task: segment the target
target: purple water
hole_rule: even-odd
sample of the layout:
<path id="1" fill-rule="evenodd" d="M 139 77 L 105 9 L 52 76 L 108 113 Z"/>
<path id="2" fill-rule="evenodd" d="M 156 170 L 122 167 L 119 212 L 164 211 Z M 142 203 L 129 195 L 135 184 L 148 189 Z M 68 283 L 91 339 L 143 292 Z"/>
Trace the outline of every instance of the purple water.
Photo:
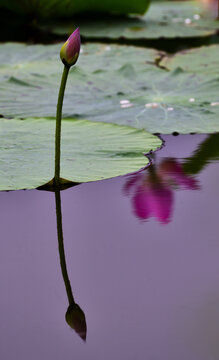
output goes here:
<path id="1" fill-rule="evenodd" d="M 68 271 L 75 300 L 85 312 L 87 327 L 87 340 L 85 344 L 64 320 L 68 302 L 60 267 L 56 226 L 55 193 L 36 191 L 0 192 L 1 221 L 0 278 L 1 293 L 0 300 L 1 317 L 0 326 L 0 358 L 4 360 L 20 359 L 25 360 L 58 360 L 62 359 L 127 360 L 219 360 L 219 222 L 218 187 L 219 161 L 210 162 L 196 174 L 183 174 L 183 164 L 207 138 L 206 134 L 205 135 L 165 136 L 166 146 L 156 154 L 153 175 L 148 170 L 137 177 L 127 176 L 78 186 L 61 192 L 65 251 Z"/>

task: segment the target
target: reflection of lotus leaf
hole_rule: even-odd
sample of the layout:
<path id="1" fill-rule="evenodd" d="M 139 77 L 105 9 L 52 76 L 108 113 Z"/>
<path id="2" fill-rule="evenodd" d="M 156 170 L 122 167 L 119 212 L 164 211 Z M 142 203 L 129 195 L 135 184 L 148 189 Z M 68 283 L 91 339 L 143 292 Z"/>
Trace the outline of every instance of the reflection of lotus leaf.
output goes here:
<path id="1" fill-rule="evenodd" d="M 189 174 L 196 174 L 200 172 L 206 165 L 213 161 L 218 160 L 219 160 L 219 133 L 217 133 L 210 135 L 198 148 L 194 153 L 193 156 L 186 160 L 183 167 L 184 171 Z"/>

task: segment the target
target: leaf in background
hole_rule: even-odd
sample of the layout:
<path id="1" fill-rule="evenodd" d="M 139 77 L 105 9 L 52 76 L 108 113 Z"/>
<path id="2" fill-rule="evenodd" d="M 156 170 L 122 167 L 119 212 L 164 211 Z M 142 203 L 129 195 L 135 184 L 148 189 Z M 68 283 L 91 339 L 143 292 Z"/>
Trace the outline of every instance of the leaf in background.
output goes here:
<path id="1" fill-rule="evenodd" d="M 180 68 L 191 74 L 196 73 L 201 76 L 205 76 L 209 78 L 215 78 L 218 73 L 218 68 L 219 46 L 217 45 L 213 45 L 209 47 L 202 46 L 204 47 L 187 50 L 182 51 L 177 53 L 172 56 L 168 56 L 164 57 L 160 63 L 160 65 L 165 67 L 169 70 L 173 71 L 177 68 Z"/>
<path id="2" fill-rule="evenodd" d="M 157 137 L 141 130 L 137 130 L 129 127 L 121 127 L 113 124 L 97 123 L 80 120 L 69 119 L 63 121 L 61 161 L 61 177 L 73 182 L 83 182 L 99 180 L 113 177 L 136 171 L 147 165 L 149 161 L 143 154 L 156 149 L 161 146 L 161 140 Z M 1 119 L 0 124 L 0 190 L 6 190 L 29 189 L 35 188 L 48 182 L 53 177 L 54 167 L 54 139 L 55 123 L 54 119 L 43 118 L 39 119 L 30 118 L 25 120 L 13 119 Z"/>
<path id="3" fill-rule="evenodd" d="M 124 14 L 134 13 L 137 14 L 143 14 L 147 9 L 149 5 L 150 0 L 103 0 L 82 0 L 37 0 L 0 0 L 0 7 L 8 9 L 12 11 L 24 14 L 25 13 L 29 15 L 44 18 L 70 17 L 74 14 L 81 12 L 104 12 Z"/>
<path id="4" fill-rule="evenodd" d="M 165 1 L 161 2 L 153 2 L 147 14 L 139 18 L 135 17 L 123 18 L 115 18 L 88 20 L 87 18 L 84 22 L 76 19 L 68 23 L 58 24 L 57 23 L 45 24 L 44 28 L 58 35 L 62 34 L 69 35 L 74 29 L 76 25 L 80 27 L 81 35 L 88 39 L 95 38 L 98 42 L 98 39 L 146 39 L 169 38 L 185 38 L 205 36 L 215 34 L 219 28 L 219 22 L 204 13 L 200 2 L 184 1 L 176 2 Z"/>
<path id="5" fill-rule="evenodd" d="M 129 46 L 89 44 L 84 46 L 76 67 L 70 72 L 63 109 L 64 117 L 83 118 L 94 121 L 101 121 L 133 126 L 137 128 L 143 128 L 150 132 L 167 134 L 176 131 L 183 133 L 197 132 L 204 133 L 210 133 L 219 130 L 219 107 L 218 88 L 219 82 L 217 66 L 217 55 L 219 51 L 219 45 L 211 46 L 180 53 L 173 57 L 161 60 L 161 66 L 171 67 L 169 71 L 155 65 L 155 60 L 158 56 L 158 51 Z M 0 45 L 0 112 L 6 117 L 55 116 L 55 112 L 62 67 L 59 60 L 59 53 L 60 45 L 43 46 L 39 45 L 28 46 L 19 44 Z M 203 56 L 206 51 L 207 56 Z"/>

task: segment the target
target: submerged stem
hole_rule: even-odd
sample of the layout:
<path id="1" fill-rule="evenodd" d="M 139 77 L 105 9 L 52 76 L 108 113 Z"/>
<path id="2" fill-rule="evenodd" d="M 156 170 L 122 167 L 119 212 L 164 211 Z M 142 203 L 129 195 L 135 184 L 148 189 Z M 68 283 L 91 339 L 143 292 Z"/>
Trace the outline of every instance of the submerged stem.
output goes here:
<path id="1" fill-rule="evenodd" d="M 56 207 L 57 227 L 57 231 L 59 248 L 60 262 L 62 273 L 62 274 L 64 281 L 69 302 L 69 306 L 70 305 L 76 304 L 75 303 L 72 292 L 70 281 L 68 276 L 66 263 L 65 256 L 64 246 L 63 233 L 62 221 L 61 204 L 61 199 L 60 190 L 56 190 L 55 193 Z"/>
<path id="2" fill-rule="evenodd" d="M 68 65 L 64 65 L 64 67 L 60 86 L 57 105 L 56 119 L 56 123 L 55 144 L 55 173 L 54 175 L 55 185 L 58 186 L 60 182 L 60 164 L 61 144 L 61 129 L 62 111 L 64 95 L 68 75 L 70 67 Z"/>

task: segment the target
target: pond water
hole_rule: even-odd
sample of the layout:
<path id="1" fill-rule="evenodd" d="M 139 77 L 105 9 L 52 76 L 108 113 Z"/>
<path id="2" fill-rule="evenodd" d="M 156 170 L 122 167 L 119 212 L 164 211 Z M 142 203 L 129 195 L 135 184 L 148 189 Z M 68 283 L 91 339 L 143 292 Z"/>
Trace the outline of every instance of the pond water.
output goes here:
<path id="1" fill-rule="evenodd" d="M 85 343 L 65 321 L 65 314 L 69 305 L 60 265 L 56 225 L 55 193 L 36 190 L 30 191 L 0 192 L 1 219 L 0 272 L 1 296 L 0 357 L 5 360 L 20 359 L 24 360 L 93 359 L 98 360 L 102 359 L 199 360 L 219 360 L 219 253 L 218 186 L 219 164 L 215 155 L 218 144 L 217 135 L 209 137 L 205 135 L 184 135 L 178 136 L 165 136 L 165 146 L 153 156 L 154 166 L 139 173 L 95 183 L 83 184 L 61 192 L 64 241 L 67 269 L 74 298 L 85 314 L 87 327 L 87 338 Z M 205 146 L 207 142 L 212 153 L 205 155 Z"/>

